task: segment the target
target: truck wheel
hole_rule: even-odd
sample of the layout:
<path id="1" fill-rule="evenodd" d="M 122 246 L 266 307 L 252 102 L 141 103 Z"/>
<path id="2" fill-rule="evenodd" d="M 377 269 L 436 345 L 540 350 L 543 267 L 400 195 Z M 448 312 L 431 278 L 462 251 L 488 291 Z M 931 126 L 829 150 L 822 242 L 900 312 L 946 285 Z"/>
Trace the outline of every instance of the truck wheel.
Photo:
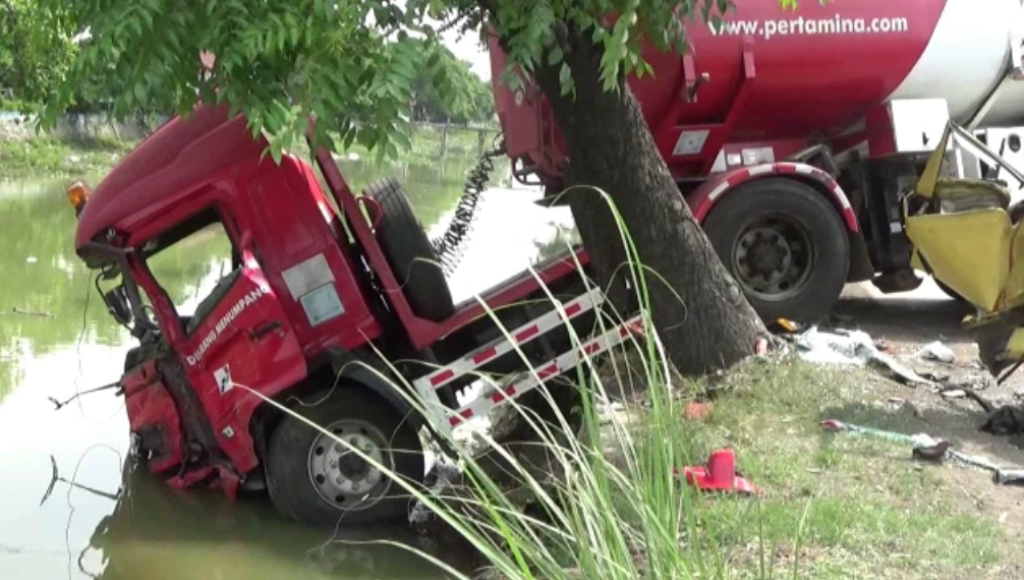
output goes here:
<path id="1" fill-rule="evenodd" d="M 454 303 L 437 255 L 422 225 L 413 212 L 407 195 L 396 179 L 388 177 L 381 180 L 370 186 L 366 193 L 380 204 L 383 215 L 377 229 L 377 239 L 414 313 L 424 318 L 437 322 L 442 321 L 452 316 L 455 311 Z"/>
<path id="2" fill-rule="evenodd" d="M 704 228 L 719 257 L 744 291 L 748 300 L 761 317 L 768 322 L 783 318 L 806 323 L 816 322 L 826 315 L 839 297 L 846 282 L 850 259 L 849 240 L 847 230 L 838 213 L 825 197 L 810 186 L 795 180 L 783 178 L 766 178 L 739 186 L 717 205 L 705 221 Z"/>
<path id="3" fill-rule="evenodd" d="M 276 508 L 285 515 L 307 524 L 330 526 L 390 521 L 406 517 L 410 503 L 410 495 L 399 483 L 331 437 L 295 418 L 285 417 L 271 436 L 267 452 L 266 471 L 268 491 Z M 360 449 L 394 474 L 418 485 L 424 479 L 424 463 L 422 445 L 414 428 L 385 402 L 359 389 L 339 388 L 330 397 L 318 404 L 298 409 L 299 414 Z"/>

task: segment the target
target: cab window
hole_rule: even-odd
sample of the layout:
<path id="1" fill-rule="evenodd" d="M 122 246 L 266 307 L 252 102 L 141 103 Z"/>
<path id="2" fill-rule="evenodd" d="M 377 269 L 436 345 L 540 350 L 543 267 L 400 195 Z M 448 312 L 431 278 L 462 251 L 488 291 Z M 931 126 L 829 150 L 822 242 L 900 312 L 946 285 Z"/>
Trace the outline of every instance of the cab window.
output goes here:
<path id="1" fill-rule="evenodd" d="M 227 229 L 217 213 L 211 209 L 193 217 L 160 235 L 149 240 L 143 245 L 142 252 L 147 267 L 161 289 L 173 305 L 186 333 L 190 335 L 223 297 L 241 273 L 240 253 L 234 245 Z"/>

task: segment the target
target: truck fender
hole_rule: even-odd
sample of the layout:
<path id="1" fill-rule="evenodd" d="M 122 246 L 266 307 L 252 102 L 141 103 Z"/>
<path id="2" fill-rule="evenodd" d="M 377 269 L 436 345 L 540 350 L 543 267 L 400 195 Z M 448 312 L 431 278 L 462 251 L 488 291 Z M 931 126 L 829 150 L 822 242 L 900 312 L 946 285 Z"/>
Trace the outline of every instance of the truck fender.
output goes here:
<path id="1" fill-rule="evenodd" d="M 838 183 L 827 173 L 808 164 L 792 162 L 779 162 L 734 169 L 708 179 L 688 196 L 688 203 L 698 223 L 702 223 L 710 213 L 716 203 L 736 187 L 751 180 L 772 176 L 791 176 L 813 185 L 828 197 L 836 207 L 851 234 L 859 233 L 859 226 L 854 212 L 847 196 Z"/>
<path id="2" fill-rule="evenodd" d="M 390 379 L 390 372 L 378 368 L 354 355 L 339 348 L 329 348 L 309 363 L 311 368 L 325 364 L 330 365 L 336 378 L 350 384 L 357 384 L 373 392 L 385 401 L 417 430 L 426 425 L 425 417 L 411 405 L 406 396 L 397 390 L 404 388 L 399 379 Z"/>

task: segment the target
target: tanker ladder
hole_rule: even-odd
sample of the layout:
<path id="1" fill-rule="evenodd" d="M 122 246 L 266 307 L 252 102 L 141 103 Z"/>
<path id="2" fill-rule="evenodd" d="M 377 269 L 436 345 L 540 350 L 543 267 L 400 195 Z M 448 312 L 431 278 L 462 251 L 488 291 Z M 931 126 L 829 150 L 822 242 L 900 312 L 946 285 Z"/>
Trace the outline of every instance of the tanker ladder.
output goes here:
<path id="1" fill-rule="evenodd" d="M 492 391 L 481 390 L 481 395 L 457 409 L 449 409 L 441 403 L 436 390 L 518 347 L 522 346 L 601 305 L 605 299 L 600 290 L 594 289 L 564 304 L 564 315 L 556 308 L 507 333 L 511 338 L 501 338 L 472 352 L 456 361 L 413 381 L 413 386 L 428 407 L 429 420 L 439 432 L 450 434 L 453 428 L 472 418 L 484 416 L 496 407 L 510 402 L 553 378 L 573 369 L 581 363 L 626 341 L 632 334 L 639 335 L 643 329 L 643 315 L 637 315 L 622 324 L 610 327 L 598 335 L 548 361 L 537 366 L 535 370 L 516 373 L 498 383 Z"/>

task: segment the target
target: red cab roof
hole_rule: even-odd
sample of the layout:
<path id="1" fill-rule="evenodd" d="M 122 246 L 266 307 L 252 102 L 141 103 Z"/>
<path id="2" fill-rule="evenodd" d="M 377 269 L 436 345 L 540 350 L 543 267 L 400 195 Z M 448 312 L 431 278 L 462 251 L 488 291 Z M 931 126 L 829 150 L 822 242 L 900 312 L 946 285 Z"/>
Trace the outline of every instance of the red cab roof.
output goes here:
<path id="1" fill-rule="evenodd" d="M 265 150 L 266 142 L 261 136 L 254 140 L 242 115 L 229 118 L 227 106 L 205 106 L 201 105 L 187 118 L 175 118 L 154 133 L 116 165 L 91 194 L 79 218 L 75 238 L 76 249 L 94 239 L 109 228 L 124 229 L 134 220 L 145 219 L 206 184 L 224 169 L 244 160 L 259 156 Z"/>

